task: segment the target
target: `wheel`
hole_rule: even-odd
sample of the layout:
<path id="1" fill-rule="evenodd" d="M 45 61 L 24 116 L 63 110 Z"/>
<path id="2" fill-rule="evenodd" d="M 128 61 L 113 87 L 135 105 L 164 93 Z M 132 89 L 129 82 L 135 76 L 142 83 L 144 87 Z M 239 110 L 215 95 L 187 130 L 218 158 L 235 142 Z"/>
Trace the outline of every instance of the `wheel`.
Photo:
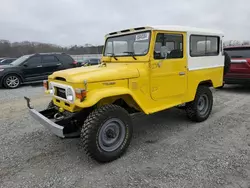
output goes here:
<path id="1" fill-rule="evenodd" d="M 213 96 L 211 90 L 206 86 L 199 86 L 197 90 L 196 95 L 194 101 L 187 103 L 186 107 L 186 111 L 188 118 L 192 120 L 192 121 L 199 122 L 205 121 L 209 116 L 212 110 L 213 102 Z"/>
<path id="2" fill-rule="evenodd" d="M 5 77 L 3 83 L 6 88 L 10 89 L 14 89 L 19 87 L 21 83 L 21 81 L 20 77 L 15 74 L 11 74 L 6 76 Z"/>
<path id="3" fill-rule="evenodd" d="M 98 108 L 91 112 L 85 121 L 81 131 L 81 139 L 83 143 L 83 147 L 88 155 L 95 160 L 102 163 L 106 162 L 110 162 L 118 158 L 125 153 L 130 143 L 132 136 L 133 130 L 132 121 L 127 111 L 121 107 L 113 104 L 108 104 L 110 105 L 105 105 Z"/>
<path id="4" fill-rule="evenodd" d="M 225 57 L 224 64 L 224 75 L 229 72 L 231 63 L 231 59 L 227 52 L 224 52 Z"/>

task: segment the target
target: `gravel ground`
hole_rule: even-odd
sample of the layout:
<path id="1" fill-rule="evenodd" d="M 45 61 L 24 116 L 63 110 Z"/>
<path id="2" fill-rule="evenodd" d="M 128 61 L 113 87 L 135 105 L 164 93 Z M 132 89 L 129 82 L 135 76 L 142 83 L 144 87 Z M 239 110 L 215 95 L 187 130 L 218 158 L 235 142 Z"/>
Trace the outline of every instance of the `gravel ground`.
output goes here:
<path id="1" fill-rule="evenodd" d="M 166 187 L 172 187 L 176 188 L 183 187 L 201 187 L 212 188 L 217 187 L 238 188 L 250 188 L 250 94 L 250 88 L 232 87 L 227 87 L 222 90 L 214 90 L 214 106 L 212 114 L 206 122 L 200 123 L 194 123 L 189 121 L 182 110 L 172 109 L 148 116 L 142 115 L 137 115 L 134 120 L 135 127 L 133 139 L 129 148 L 123 157 L 111 163 L 105 164 L 100 164 L 87 158 L 83 150 L 80 146 L 79 139 L 60 139 L 53 135 L 29 116 L 23 96 L 26 95 L 32 98 L 32 104 L 39 109 L 45 108 L 50 99 L 43 94 L 43 89 L 39 86 L 25 86 L 15 90 L 0 90 L 1 111 L 0 116 L 0 188 L 49 187 L 89 187 L 145 187 L 149 188 Z"/>

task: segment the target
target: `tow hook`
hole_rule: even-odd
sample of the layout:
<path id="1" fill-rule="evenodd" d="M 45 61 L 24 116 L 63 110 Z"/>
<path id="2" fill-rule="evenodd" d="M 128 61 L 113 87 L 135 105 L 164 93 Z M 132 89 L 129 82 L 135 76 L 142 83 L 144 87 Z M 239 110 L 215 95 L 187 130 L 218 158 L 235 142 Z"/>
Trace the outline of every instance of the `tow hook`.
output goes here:
<path id="1" fill-rule="evenodd" d="M 62 120 L 65 116 L 61 113 L 59 112 L 55 114 L 54 117 L 55 120 Z"/>

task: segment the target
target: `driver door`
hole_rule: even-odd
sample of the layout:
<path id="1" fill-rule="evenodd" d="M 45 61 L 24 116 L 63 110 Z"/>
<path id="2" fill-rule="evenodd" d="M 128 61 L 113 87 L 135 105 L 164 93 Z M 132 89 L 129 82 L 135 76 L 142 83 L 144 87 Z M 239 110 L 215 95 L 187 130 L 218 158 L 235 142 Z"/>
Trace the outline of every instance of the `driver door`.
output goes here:
<path id="1" fill-rule="evenodd" d="M 171 33 L 165 32 L 156 32 L 156 38 L 154 52 L 153 60 L 151 62 L 151 98 L 156 101 L 168 99 L 172 103 L 179 103 L 182 99 L 187 90 L 187 67 L 186 46 L 182 44 L 186 43 L 186 33 L 172 32 Z"/>
<path id="2" fill-rule="evenodd" d="M 44 78 L 42 75 L 43 73 L 43 69 L 41 56 L 31 56 L 23 65 L 23 69 L 22 69 L 25 80 L 26 81 L 35 81 L 40 80 Z"/>

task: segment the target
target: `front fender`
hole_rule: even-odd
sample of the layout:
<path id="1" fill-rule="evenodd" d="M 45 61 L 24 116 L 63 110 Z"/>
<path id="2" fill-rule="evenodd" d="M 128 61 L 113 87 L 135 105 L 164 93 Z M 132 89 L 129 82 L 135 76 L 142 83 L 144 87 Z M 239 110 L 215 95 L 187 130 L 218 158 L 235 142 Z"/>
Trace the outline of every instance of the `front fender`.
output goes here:
<path id="1" fill-rule="evenodd" d="M 124 95 L 130 95 L 140 108 L 144 111 L 144 110 L 141 105 L 140 101 L 138 99 L 133 93 L 132 91 L 127 88 L 121 87 L 115 87 L 113 88 L 108 88 L 91 91 L 87 93 L 87 96 L 83 102 L 81 102 L 78 98 L 75 102 L 75 105 L 81 108 L 86 108 L 91 107 L 98 103 L 100 100 L 108 97 L 112 97 Z"/>

